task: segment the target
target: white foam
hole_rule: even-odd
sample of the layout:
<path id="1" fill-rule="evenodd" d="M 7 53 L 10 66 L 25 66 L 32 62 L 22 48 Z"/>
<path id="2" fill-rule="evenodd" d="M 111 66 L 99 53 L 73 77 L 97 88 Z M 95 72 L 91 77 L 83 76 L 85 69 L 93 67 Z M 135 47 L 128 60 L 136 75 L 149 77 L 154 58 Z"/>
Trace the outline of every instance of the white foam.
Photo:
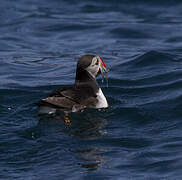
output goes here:
<path id="1" fill-rule="evenodd" d="M 39 109 L 39 114 L 52 114 L 56 112 L 56 109 L 54 108 L 49 107 L 45 106 L 41 106 Z"/>

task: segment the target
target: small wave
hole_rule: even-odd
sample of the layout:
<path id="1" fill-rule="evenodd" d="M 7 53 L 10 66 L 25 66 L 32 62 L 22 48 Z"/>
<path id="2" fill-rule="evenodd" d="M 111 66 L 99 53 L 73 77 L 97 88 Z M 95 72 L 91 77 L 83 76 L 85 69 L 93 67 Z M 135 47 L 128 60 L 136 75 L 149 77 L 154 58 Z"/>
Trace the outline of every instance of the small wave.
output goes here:
<path id="1" fill-rule="evenodd" d="M 81 31 L 90 29 L 94 29 L 99 27 L 98 25 L 94 25 L 82 24 L 73 24 L 67 25 L 61 24 L 58 24 L 54 25 L 46 27 L 43 28 L 44 31 L 52 31 L 56 32 L 65 31 L 65 32 L 72 31 Z"/>
<path id="2" fill-rule="evenodd" d="M 163 68 L 166 64 L 168 67 L 169 63 L 172 65 L 173 65 L 176 63 L 173 61 L 177 59 L 171 56 L 173 55 L 169 55 L 169 54 L 156 51 L 150 51 L 146 53 L 145 54 L 138 57 L 139 58 L 133 59 L 133 60 L 129 62 L 129 64 L 133 64 L 138 67 L 149 66 L 147 67 L 152 66 L 163 65 Z"/>
<path id="3" fill-rule="evenodd" d="M 150 35 L 145 32 L 140 31 L 142 30 L 138 30 L 126 28 L 116 28 L 110 31 L 110 33 L 115 37 L 124 39 L 123 38 L 131 39 L 129 38 L 134 39 L 140 39 L 151 38 L 151 35 Z"/>

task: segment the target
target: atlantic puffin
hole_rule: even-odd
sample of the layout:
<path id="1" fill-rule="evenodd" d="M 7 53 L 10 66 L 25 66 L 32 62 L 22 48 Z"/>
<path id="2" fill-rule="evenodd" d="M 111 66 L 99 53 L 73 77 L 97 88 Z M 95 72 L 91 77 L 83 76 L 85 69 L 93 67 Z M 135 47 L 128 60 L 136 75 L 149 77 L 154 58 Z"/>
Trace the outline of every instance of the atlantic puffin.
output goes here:
<path id="1" fill-rule="evenodd" d="M 58 111 L 69 112 L 76 112 L 82 110 L 86 108 L 96 108 L 94 109 L 106 108 L 108 107 L 108 103 L 103 93 L 96 80 L 96 77 L 101 74 L 103 77 L 107 78 L 108 69 L 106 65 L 102 59 L 98 56 L 88 54 L 83 56 L 78 60 L 77 65 L 75 82 L 73 85 L 64 87 L 60 89 L 55 90 L 47 97 L 41 100 L 36 103 L 38 105 L 39 109 L 39 114 L 52 114 Z"/>

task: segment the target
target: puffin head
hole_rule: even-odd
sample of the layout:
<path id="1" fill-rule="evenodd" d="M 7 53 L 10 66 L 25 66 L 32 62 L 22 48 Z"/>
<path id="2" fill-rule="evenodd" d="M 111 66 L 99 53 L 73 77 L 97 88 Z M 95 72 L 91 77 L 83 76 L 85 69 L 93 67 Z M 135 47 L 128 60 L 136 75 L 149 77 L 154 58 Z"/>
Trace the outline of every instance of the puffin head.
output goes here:
<path id="1" fill-rule="evenodd" d="M 95 78 L 100 74 L 104 77 L 106 73 L 107 75 L 108 70 L 106 65 L 102 59 L 98 56 L 92 55 L 86 55 L 82 56 L 79 60 L 77 64 L 77 68 L 81 68 L 85 70 L 90 73 L 91 76 Z"/>

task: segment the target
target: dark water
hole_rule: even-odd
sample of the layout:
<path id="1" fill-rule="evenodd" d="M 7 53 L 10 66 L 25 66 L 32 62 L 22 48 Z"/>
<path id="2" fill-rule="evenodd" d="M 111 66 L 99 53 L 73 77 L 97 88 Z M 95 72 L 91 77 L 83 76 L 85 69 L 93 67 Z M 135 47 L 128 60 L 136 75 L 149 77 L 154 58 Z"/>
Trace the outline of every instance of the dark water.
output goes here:
<path id="1" fill-rule="evenodd" d="M 19 0 L 15 1 L 7 0 L 1 1 L 0 8 L 0 148 L 0 179 L 36 180 L 79 179 L 117 179 L 168 179 L 173 180 L 182 179 L 182 66 L 182 5 L 180 0 L 157 1 L 117 0 L 84 1 L 74 0 L 67 1 L 55 0 L 51 1 L 45 0 Z M 87 52 L 101 56 L 109 67 L 109 89 L 99 78 L 99 82 L 110 105 L 108 109 L 100 111 L 90 110 L 69 115 L 73 125 L 67 127 L 58 116 L 44 117 L 37 117 L 37 109 L 34 103 L 54 89 L 61 87 L 65 84 L 73 83 L 75 74 L 75 66 L 79 57 Z"/>

